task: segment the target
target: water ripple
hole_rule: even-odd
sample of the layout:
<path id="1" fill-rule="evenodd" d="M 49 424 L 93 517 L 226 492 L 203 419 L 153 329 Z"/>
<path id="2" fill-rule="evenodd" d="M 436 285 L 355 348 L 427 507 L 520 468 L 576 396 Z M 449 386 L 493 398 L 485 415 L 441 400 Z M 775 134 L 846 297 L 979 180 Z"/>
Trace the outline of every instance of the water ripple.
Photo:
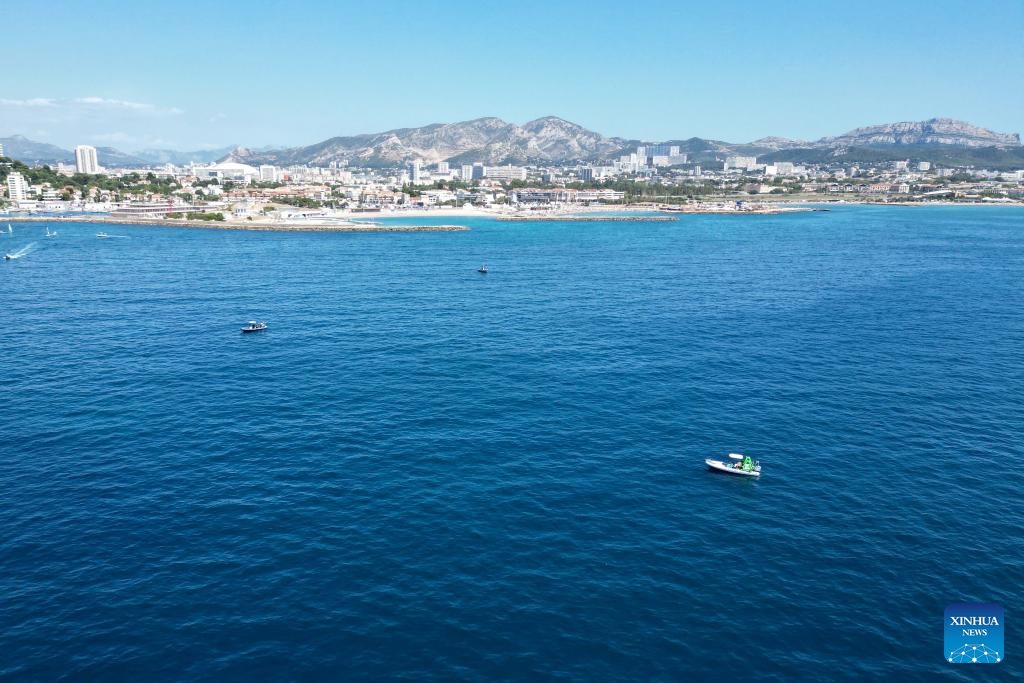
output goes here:
<path id="1" fill-rule="evenodd" d="M 128 240 L 94 240 L 95 226 L 68 224 L 59 237 L 1 269 L 5 322 L 0 328 L 0 476 L 6 485 L 0 513 L 0 677 L 27 680 L 335 679 L 356 680 L 765 680 L 968 678 L 939 659 L 941 612 L 952 601 L 996 601 L 1018 614 L 1023 581 L 1022 488 L 1024 220 L 1010 209 L 848 208 L 827 213 L 772 217 L 691 217 L 665 224 L 475 222 L 471 233 L 361 235 L 236 233 L 124 227 Z M 738 481 L 704 472 L 702 459 L 732 451 L 751 453 L 766 465 L 763 481 Z M 271 321 L 267 332 L 241 336 L 238 325 L 254 316 Z M 1021 675 L 1013 656 L 999 665 L 1002 675 Z M 473 271 L 484 260 L 492 267 L 486 279 Z M 1021 641 L 1011 620 L 1007 642 Z"/>

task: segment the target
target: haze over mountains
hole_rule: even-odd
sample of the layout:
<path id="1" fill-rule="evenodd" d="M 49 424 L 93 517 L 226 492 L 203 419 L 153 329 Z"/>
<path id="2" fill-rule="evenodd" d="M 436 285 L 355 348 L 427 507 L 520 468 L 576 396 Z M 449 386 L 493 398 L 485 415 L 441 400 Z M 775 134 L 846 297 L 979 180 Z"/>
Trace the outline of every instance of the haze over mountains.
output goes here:
<path id="1" fill-rule="evenodd" d="M 97 147 L 97 156 L 102 166 L 109 167 L 122 167 L 143 166 L 168 163 L 183 165 L 193 162 L 208 163 L 219 160 L 232 151 L 236 146 L 229 146 L 221 148 L 186 152 L 171 150 L 143 150 L 133 153 L 125 153 L 111 147 Z M 15 135 L 10 137 L 0 138 L 0 143 L 3 147 L 5 156 L 17 159 L 29 164 L 55 164 L 59 162 L 73 164 L 75 160 L 74 152 L 51 144 L 31 140 L 21 135 Z"/>
<path id="2" fill-rule="evenodd" d="M 446 161 L 454 165 L 477 162 L 488 164 L 551 164 L 607 161 L 650 141 L 605 136 L 558 117 L 548 116 L 519 125 L 491 116 L 462 122 L 392 130 L 378 133 L 332 138 L 309 146 L 255 150 L 243 147 L 187 152 L 148 150 L 129 155 L 110 148 L 97 148 L 101 165 L 113 167 L 168 163 L 208 162 L 222 159 L 252 164 L 295 165 L 309 164 L 326 166 L 332 162 L 365 167 L 392 167 L 417 159 L 427 163 Z M 694 161 L 709 161 L 733 154 L 756 155 L 767 160 L 820 161 L 851 154 L 897 158 L 922 153 L 961 163 L 1024 164 L 1024 152 L 1018 134 L 1000 133 L 949 118 L 936 118 L 925 121 L 892 123 L 855 129 L 843 134 L 810 142 L 769 136 L 749 143 L 733 143 L 699 138 L 659 141 L 655 144 L 676 145 Z M 73 152 L 18 136 L 0 139 L 7 155 L 29 163 L 73 163 Z"/>

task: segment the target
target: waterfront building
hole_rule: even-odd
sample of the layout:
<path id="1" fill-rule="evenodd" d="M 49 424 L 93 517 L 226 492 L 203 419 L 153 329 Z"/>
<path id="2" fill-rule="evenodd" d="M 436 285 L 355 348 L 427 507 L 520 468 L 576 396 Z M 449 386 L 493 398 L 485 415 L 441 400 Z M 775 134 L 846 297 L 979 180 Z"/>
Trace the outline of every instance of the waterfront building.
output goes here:
<path id="1" fill-rule="evenodd" d="M 425 206 L 437 205 L 456 201 L 456 194 L 449 190 L 426 190 L 421 193 L 420 200 Z"/>
<path id="2" fill-rule="evenodd" d="M 271 165 L 259 165 L 259 179 L 263 182 L 276 182 L 278 178 L 276 166 Z"/>
<path id="3" fill-rule="evenodd" d="M 4 149 L 2 144 L 0 144 L 0 157 L 3 157 L 4 155 Z"/>
<path id="4" fill-rule="evenodd" d="M 442 174 L 447 174 L 450 172 L 449 165 L 448 161 L 442 161 L 436 163 L 436 169 L 437 173 Z"/>
<path id="5" fill-rule="evenodd" d="M 576 191 L 576 201 L 581 202 L 617 202 L 622 201 L 625 197 L 625 192 L 608 189 L 589 189 Z"/>
<path id="6" fill-rule="evenodd" d="M 411 184 L 416 185 L 421 184 L 422 180 L 422 175 L 421 168 L 422 162 L 419 160 L 413 160 L 409 166 L 409 176 Z"/>
<path id="7" fill-rule="evenodd" d="M 163 218 L 172 213 L 182 213 L 208 211 L 212 208 L 209 204 L 197 205 L 185 202 L 174 198 L 163 201 L 149 202 L 129 202 L 115 207 L 111 213 L 112 217 L 123 219 L 156 219 Z"/>
<path id="8" fill-rule="evenodd" d="M 472 166 L 472 179 L 477 180 L 482 180 L 485 176 L 485 168 L 482 163 L 474 163 Z"/>
<path id="9" fill-rule="evenodd" d="M 460 174 L 462 181 L 470 181 L 473 177 L 473 165 L 462 165 Z"/>
<path id="10" fill-rule="evenodd" d="M 363 207 L 370 207 L 393 206 L 405 203 L 406 197 L 403 193 L 376 188 L 368 188 L 359 196 L 359 204 Z"/>
<path id="11" fill-rule="evenodd" d="M 12 202 L 19 201 L 27 201 L 29 188 L 27 183 L 21 173 L 17 172 L 11 172 L 7 177 L 7 186 L 9 197 Z"/>
<path id="12" fill-rule="evenodd" d="M 581 190 L 558 188 L 553 189 L 531 188 L 524 188 L 513 191 L 510 198 L 512 203 L 527 204 L 557 204 L 620 201 L 626 196 L 624 192 L 607 189 Z"/>
<path id="13" fill-rule="evenodd" d="M 88 145 L 78 145 L 75 149 L 76 169 L 77 173 L 88 174 L 96 174 L 100 172 L 96 148 Z"/>
<path id="14" fill-rule="evenodd" d="M 580 170 L 579 175 L 581 181 L 588 182 L 594 180 L 594 169 L 591 167 L 585 167 Z"/>

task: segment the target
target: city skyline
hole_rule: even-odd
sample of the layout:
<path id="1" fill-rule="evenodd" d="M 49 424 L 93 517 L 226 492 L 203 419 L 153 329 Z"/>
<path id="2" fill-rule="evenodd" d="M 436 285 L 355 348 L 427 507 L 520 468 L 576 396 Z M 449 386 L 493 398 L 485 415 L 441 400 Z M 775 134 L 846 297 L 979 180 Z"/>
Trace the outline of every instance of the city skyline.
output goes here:
<path id="1" fill-rule="evenodd" d="M 0 97 L 0 137 L 18 134 L 70 148 L 77 145 L 110 146 L 129 151 L 151 148 L 187 150 L 242 144 L 256 147 L 309 145 L 328 138 L 493 116 L 519 123 L 551 114 L 606 135 L 653 141 L 693 137 L 745 142 L 772 135 L 813 140 L 861 126 L 948 116 L 1001 132 L 1024 132 L 1024 94 L 1006 77 L 1024 69 L 1019 37 L 1024 25 L 1024 4 L 1002 0 L 942 5 L 914 1 L 892 6 L 876 2 L 841 8 L 800 1 L 778 9 L 742 2 L 719 8 L 654 3 L 640 19 L 629 8 L 591 3 L 521 3 L 509 11 L 448 4 L 441 8 L 401 2 L 378 8 L 312 3 L 209 6 L 190 2 L 128 13 L 116 3 L 55 3 L 44 25 L 28 10 L 6 14 L 5 39 L 12 54 L 32 54 L 33 69 L 8 70 Z"/>

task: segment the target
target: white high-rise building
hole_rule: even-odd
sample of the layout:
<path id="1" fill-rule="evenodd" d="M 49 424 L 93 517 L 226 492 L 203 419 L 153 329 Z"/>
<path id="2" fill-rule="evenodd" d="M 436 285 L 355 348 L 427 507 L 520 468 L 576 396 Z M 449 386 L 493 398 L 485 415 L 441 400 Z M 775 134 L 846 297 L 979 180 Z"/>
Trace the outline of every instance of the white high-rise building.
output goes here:
<path id="1" fill-rule="evenodd" d="M 732 169 L 740 169 L 748 171 L 753 171 L 756 167 L 756 156 L 731 156 L 726 158 L 724 168 L 725 170 Z"/>
<path id="2" fill-rule="evenodd" d="M 522 180 L 526 180 L 527 172 L 525 168 L 510 165 L 501 167 L 484 167 L 483 174 L 487 179 L 491 179 L 501 181 Z"/>
<path id="3" fill-rule="evenodd" d="M 76 169 L 78 173 L 89 174 L 96 174 L 100 172 L 98 161 L 96 148 L 88 145 L 79 145 L 75 147 Z"/>
<path id="4" fill-rule="evenodd" d="M 422 180 L 421 175 L 421 170 L 422 162 L 419 160 L 413 160 L 409 167 L 410 184 L 416 185 L 420 184 Z"/>
<path id="5" fill-rule="evenodd" d="M 11 201 L 26 201 L 28 198 L 28 185 L 23 176 L 17 172 L 11 172 L 7 177 L 7 184 L 9 196 Z"/>
<path id="6" fill-rule="evenodd" d="M 4 149 L 2 144 L 0 144 L 0 157 L 3 157 L 4 155 Z"/>
<path id="7" fill-rule="evenodd" d="M 450 170 L 448 161 L 442 161 L 436 163 L 436 169 L 439 174 L 447 174 Z"/>
<path id="8" fill-rule="evenodd" d="M 471 164 L 461 165 L 461 179 L 464 181 L 470 181 L 473 177 L 473 167 Z"/>
<path id="9" fill-rule="evenodd" d="M 260 181 L 267 182 L 276 182 L 278 178 L 277 175 L 277 168 L 272 165 L 259 165 L 259 175 Z"/>

